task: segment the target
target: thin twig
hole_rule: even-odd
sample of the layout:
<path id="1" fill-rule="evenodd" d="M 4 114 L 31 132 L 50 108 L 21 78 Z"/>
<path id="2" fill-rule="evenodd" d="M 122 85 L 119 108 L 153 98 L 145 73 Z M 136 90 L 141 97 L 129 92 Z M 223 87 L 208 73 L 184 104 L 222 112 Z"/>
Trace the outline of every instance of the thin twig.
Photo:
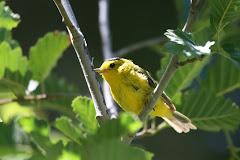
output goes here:
<path id="1" fill-rule="evenodd" d="M 231 137 L 228 131 L 224 130 L 224 134 L 225 134 L 228 145 L 228 149 L 229 147 L 231 157 L 229 158 L 232 160 L 240 160 L 240 156 L 238 154 L 239 150 L 238 152 L 237 148 L 235 148 L 231 139 Z"/>
<path id="2" fill-rule="evenodd" d="M 41 100 L 55 99 L 64 98 L 74 98 L 78 96 L 79 96 L 79 94 L 75 94 L 63 93 L 59 93 L 57 94 L 44 94 L 32 95 L 28 95 L 20 98 L 14 99 L 8 99 L 0 100 L 0 105 L 9 103 L 14 102 L 20 102 Z"/>
<path id="3" fill-rule="evenodd" d="M 114 53 L 115 56 L 118 57 L 122 57 L 126 55 L 128 53 L 142 48 L 147 46 L 155 44 L 159 44 L 161 45 L 165 44 L 168 40 L 165 36 L 161 36 L 161 37 L 154 38 L 147 40 L 135 43 L 136 44 L 132 44 L 119 50 L 115 52 Z"/>
<path id="4" fill-rule="evenodd" d="M 171 58 L 169 63 L 163 75 L 160 80 L 151 97 L 148 101 L 147 105 L 143 108 L 138 117 L 142 122 L 146 121 L 147 118 L 149 114 L 152 110 L 156 104 L 161 95 L 171 79 L 174 73 L 177 68 L 177 64 L 179 59 L 179 56 L 177 55 L 173 55 Z M 188 33 L 192 31 L 193 26 L 200 12 L 200 11 L 204 4 L 205 0 L 200 0 L 196 3 L 198 4 L 191 5 L 191 10 L 189 14 L 188 19 L 183 29 L 183 31 Z M 129 144 L 134 139 L 132 138 L 136 135 L 128 135 L 124 137 L 123 136 L 123 141 Z"/>
<path id="5" fill-rule="evenodd" d="M 182 62 L 178 62 L 177 65 L 178 66 L 183 66 L 190 63 L 193 63 L 198 60 L 201 61 L 202 61 L 202 58 L 197 58 L 195 57 L 191 59 L 188 59 Z"/>
<path id="6" fill-rule="evenodd" d="M 112 44 L 110 32 L 109 21 L 109 0 L 99 0 L 99 26 L 102 43 L 102 46 L 104 58 L 105 60 L 113 57 L 112 48 Z M 110 88 L 106 81 L 104 81 L 103 86 L 104 96 L 106 101 L 106 105 L 108 109 L 110 112 L 111 118 L 116 118 L 118 115 L 117 109 L 116 107 L 113 99 L 110 92 Z"/>
<path id="7" fill-rule="evenodd" d="M 54 0 L 55 3 L 62 17 L 71 38 L 72 44 L 74 48 L 80 63 L 86 81 L 95 107 L 96 113 L 96 117 L 99 123 L 99 124 L 108 119 L 108 116 L 102 91 L 102 89 L 98 80 L 95 72 L 91 71 L 94 67 L 91 61 L 91 57 L 87 47 L 87 44 L 78 24 L 69 2 L 68 0 Z"/>
<path id="8" fill-rule="evenodd" d="M 135 139 L 136 138 L 141 138 L 147 136 L 152 136 L 159 132 L 159 131 L 164 129 L 170 126 L 168 125 L 165 121 L 161 123 L 155 128 L 144 129 L 140 132 L 136 133 Z"/>

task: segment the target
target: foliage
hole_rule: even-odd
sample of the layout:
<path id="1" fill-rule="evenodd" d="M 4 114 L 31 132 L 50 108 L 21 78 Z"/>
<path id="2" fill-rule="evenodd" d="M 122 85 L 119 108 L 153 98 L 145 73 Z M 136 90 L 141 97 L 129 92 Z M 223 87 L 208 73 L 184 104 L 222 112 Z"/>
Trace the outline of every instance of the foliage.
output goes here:
<path id="1" fill-rule="evenodd" d="M 240 67 L 240 58 L 239 44 L 237 45 L 233 43 L 229 43 L 232 37 L 227 37 L 228 35 L 224 29 L 232 22 L 236 21 L 240 16 L 240 0 L 224 1 L 212 0 L 214 1 L 210 1 L 211 12 L 211 16 L 210 19 L 213 38 L 216 42 L 215 46 L 214 47 L 214 51 L 215 51 L 224 56 L 232 60 L 233 61 Z M 230 26 L 230 28 L 234 28 L 234 24 L 233 26 Z M 240 31 L 234 31 L 236 33 Z M 234 32 L 230 34 L 234 35 Z"/>
<path id="2" fill-rule="evenodd" d="M 168 31 L 164 34 L 170 39 L 170 42 L 166 43 L 162 49 L 163 52 L 172 54 L 185 55 L 189 57 L 192 56 L 199 58 L 201 57 L 199 56 L 206 54 L 210 54 L 210 50 L 209 48 L 215 43 L 213 42 L 206 42 L 205 46 L 200 46 L 197 44 L 193 34 L 184 32 L 179 29 L 175 30 L 166 30 Z"/>
<path id="3" fill-rule="evenodd" d="M 124 113 L 120 114 L 117 119 L 112 119 L 105 122 L 100 127 L 95 117 L 95 111 L 93 103 L 90 98 L 79 96 L 79 91 L 76 86 L 71 85 L 63 78 L 59 78 L 51 73 L 58 61 L 70 44 L 69 37 L 66 33 L 57 31 L 48 33 L 37 41 L 35 45 L 30 48 L 29 58 L 22 55 L 22 50 L 18 43 L 12 39 L 11 30 L 19 25 L 20 19 L 19 15 L 15 14 L 6 6 L 4 2 L 0 2 L 0 86 L 0 158 L 5 159 L 14 159 L 18 160 L 25 159 L 33 160 L 42 159 L 53 159 L 62 160 L 66 159 L 79 160 L 83 159 L 94 160 L 130 159 L 145 160 L 151 160 L 154 154 L 140 148 L 125 144 L 121 140 L 122 136 L 136 132 L 141 128 L 142 124 L 135 115 Z M 240 59 L 239 26 L 238 28 L 240 0 L 224 1 L 211 0 L 205 7 L 194 28 L 192 33 L 184 33 L 180 29 L 168 30 L 165 34 L 170 40 L 158 52 L 168 53 L 161 60 L 161 69 L 156 75 L 160 78 L 168 63 L 172 54 L 180 55 L 180 61 L 184 62 L 188 59 L 196 58 L 195 62 L 179 67 L 176 71 L 165 91 L 177 107 L 177 110 L 189 117 L 199 130 L 214 132 L 224 130 L 227 136 L 229 131 L 235 131 L 240 126 L 240 113 L 239 106 L 231 99 L 227 98 L 226 94 L 230 94 L 235 90 L 240 88 Z M 232 145 L 232 154 L 237 155 L 237 149 Z M 214 53 L 219 53 L 217 57 Z"/>
<path id="4" fill-rule="evenodd" d="M 65 32 L 60 32 L 56 31 L 56 32 L 47 34 L 42 38 L 39 39 L 35 46 L 31 47 L 30 50 L 30 62 L 29 67 L 33 74 L 33 79 L 39 81 L 39 82 L 43 82 L 48 76 L 52 69 L 56 65 L 57 61 L 62 55 L 64 50 L 69 46 L 69 42 L 68 37 Z"/>

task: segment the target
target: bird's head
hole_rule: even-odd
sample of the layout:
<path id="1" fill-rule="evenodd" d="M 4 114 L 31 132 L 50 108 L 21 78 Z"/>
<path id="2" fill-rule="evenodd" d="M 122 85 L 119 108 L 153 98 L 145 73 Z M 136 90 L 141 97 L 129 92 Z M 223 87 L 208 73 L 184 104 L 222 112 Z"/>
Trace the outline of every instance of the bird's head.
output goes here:
<path id="1" fill-rule="evenodd" d="M 107 60 L 102 64 L 100 68 L 96 68 L 92 70 L 101 74 L 105 80 L 109 80 L 107 79 L 112 78 L 115 77 L 116 78 L 121 75 L 120 74 L 124 72 L 124 70 L 126 70 L 133 65 L 134 65 L 132 61 L 131 61 L 123 58 L 117 58 L 119 57 L 114 58 Z"/>

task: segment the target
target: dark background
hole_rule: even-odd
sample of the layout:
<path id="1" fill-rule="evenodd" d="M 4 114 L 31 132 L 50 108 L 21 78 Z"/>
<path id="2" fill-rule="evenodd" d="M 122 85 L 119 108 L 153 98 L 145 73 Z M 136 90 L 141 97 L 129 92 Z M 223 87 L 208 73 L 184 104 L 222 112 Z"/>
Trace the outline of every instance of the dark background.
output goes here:
<path id="1" fill-rule="evenodd" d="M 112 0 L 110 3 L 110 22 L 113 46 L 114 51 L 132 43 L 160 36 L 169 28 L 174 29 L 178 27 L 178 21 L 175 3 L 173 0 L 165 1 L 147 0 Z M 134 140 L 134 144 L 142 147 L 151 152 L 155 153 L 155 159 L 172 160 L 176 159 L 185 160 L 215 160 L 225 160 L 229 158 L 227 144 L 223 132 L 215 133 L 204 132 L 199 130 L 191 132 L 187 134 L 178 134 L 171 129 L 167 129 L 160 132 L 155 136 L 137 140 Z M 20 14 L 21 18 L 21 22 L 17 28 L 13 30 L 13 37 L 19 42 L 22 47 L 24 55 L 28 55 L 30 46 L 34 45 L 39 37 L 44 36 L 47 32 L 56 30 L 67 31 L 64 25 L 61 21 L 61 17 L 53 1 L 51 0 L 10 0 L 6 2 L 14 12 Z M 98 0 L 70 0 L 71 4 L 82 31 L 87 41 L 90 52 L 94 60 L 95 66 L 100 66 L 103 60 L 102 56 L 100 36 L 98 26 Z M 75 53 L 71 45 L 66 51 L 53 72 L 60 77 L 65 77 L 69 82 L 78 86 L 82 95 L 89 95 L 87 87 L 78 61 Z M 150 71 L 153 77 L 156 78 L 155 72 L 160 68 L 160 55 L 147 48 L 128 54 L 126 58 L 131 59 L 137 64 Z M 235 144 L 240 145 L 240 139 L 235 136 L 240 134 L 236 133 L 234 137 L 235 139 Z"/>

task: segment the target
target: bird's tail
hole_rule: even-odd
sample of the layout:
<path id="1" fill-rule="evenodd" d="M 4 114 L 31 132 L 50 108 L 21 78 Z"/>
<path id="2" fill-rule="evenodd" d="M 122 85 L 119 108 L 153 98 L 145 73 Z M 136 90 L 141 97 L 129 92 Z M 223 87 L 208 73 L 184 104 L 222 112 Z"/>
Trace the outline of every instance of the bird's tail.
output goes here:
<path id="1" fill-rule="evenodd" d="M 181 133 L 183 132 L 186 133 L 190 131 L 190 129 L 193 129 L 194 130 L 198 128 L 192 124 L 190 119 L 188 118 L 184 115 L 177 111 L 172 111 L 172 116 L 171 118 L 161 117 L 172 127 L 173 127 L 176 132 Z"/>

